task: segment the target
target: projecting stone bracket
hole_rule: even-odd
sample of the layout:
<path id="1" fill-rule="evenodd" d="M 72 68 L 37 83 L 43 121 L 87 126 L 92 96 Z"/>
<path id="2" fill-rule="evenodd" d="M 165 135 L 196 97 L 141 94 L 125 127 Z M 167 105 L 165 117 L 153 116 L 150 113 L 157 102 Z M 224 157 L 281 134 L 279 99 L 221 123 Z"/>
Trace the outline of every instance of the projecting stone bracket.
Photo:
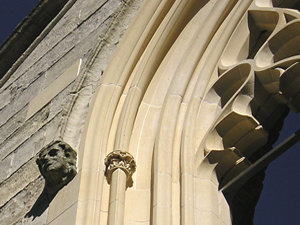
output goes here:
<path id="1" fill-rule="evenodd" d="M 126 175 L 127 176 L 126 187 L 132 187 L 133 183 L 132 176 L 136 169 L 136 164 L 132 155 L 127 152 L 125 152 L 117 150 L 110 153 L 109 153 L 105 159 L 105 167 L 106 165 L 105 175 L 107 179 L 108 184 L 111 184 L 112 176 L 113 172 L 118 169 L 121 169 Z"/>
<path id="2" fill-rule="evenodd" d="M 61 188 L 67 184 L 74 178 L 77 173 L 76 160 L 77 162 L 77 153 L 73 150 L 71 146 L 65 142 L 60 140 L 56 140 L 47 145 L 42 149 L 37 158 L 36 162 L 42 175 L 45 179 L 46 183 L 45 184 L 45 189 L 48 194 L 56 194 Z"/>

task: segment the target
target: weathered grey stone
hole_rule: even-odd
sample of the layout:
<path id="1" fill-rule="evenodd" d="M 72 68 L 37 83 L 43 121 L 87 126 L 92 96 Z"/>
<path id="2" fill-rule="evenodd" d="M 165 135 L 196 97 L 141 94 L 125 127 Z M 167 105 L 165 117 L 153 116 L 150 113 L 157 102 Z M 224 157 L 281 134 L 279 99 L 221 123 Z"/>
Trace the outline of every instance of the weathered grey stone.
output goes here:
<path id="1" fill-rule="evenodd" d="M 45 73 L 44 71 L 40 71 L 40 72 L 30 79 L 24 80 L 21 79 L 14 82 L 9 86 L 6 89 L 2 88 L 2 90 L 0 93 L 0 98 L 5 98 L 8 94 L 9 96 L 7 100 L 6 99 L 6 104 L 1 107 L 1 110 L 3 110 L 5 106 L 9 106 L 7 105 L 14 103 L 12 102 L 18 101 L 22 94 L 26 89 L 30 90 L 35 86 L 31 86 L 33 83 L 38 82 L 41 84 L 45 83 L 44 82 L 43 80 L 45 77 Z"/>
<path id="2" fill-rule="evenodd" d="M 0 183 L 2 182 L 9 177 L 12 173 L 12 163 L 14 156 L 14 155 L 10 154 L 12 155 L 7 156 L 4 160 L 1 161 L 0 166 Z"/>
<path id="3" fill-rule="evenodd" d="M 37 81 L 33 83 L 26 89 L 18 94 L 16 98 L 15 96 L 15 101 L 13 101 L 2 109 L 3 110 L 0 110 L 1 115 L 0 120 L 0 126 L 7 122 L 10 118 L 24 107 L 35 95 L 35 94 L 39 92 L 41 88 L 40 82 L 43 82 L 38 80 Z"/>
<path id="4" fill-rule="evenodd" d="M 31 54 L 17 70 L 13 76 L 6 82 L 5 87 L 7 87 L 12 84 L 13 81 L 18 80 L 22 83 L 27 80 L 31 80 L 35 77 L 40 73 L 48 70 L 52 66 L 56 64 L 61 58 L 83 39 L 85 39 L 92 32 L 96 29 L 100 29 L 98 31 L 99 36 L 105 35 L 107 29 L 106 27 L 114 21 L 112 15 L 113 13 L 118 12 L 121 1 L 117 0 L 110 0 L 96 11 L 93 15 L 91 15 L 83 22 L 81 22 L 78 26 L 77 23 L 72 26 L 72 29 L 68 29 L 68 25 L 64 24 L 64 23 L 56 25 L 57 29 L 64 31 L 69 31 L 65 33 L 57 35 L 57 33 L 52 34 L 51 31 L 48 36 L 51 40 L 51 44 L 49 43 L 43 46 L 43 40 L 40 44 Z M 35 55 L 36 56 L 31 62 L 31 58 Z M 73 13 L 73 15 L 78 15 L 78 13 Z M 72 13 L 71 11 L 66 14 Z"/>
<path id="5" fill-rule="evenodd" d="M 48 193 L 53 194 L 57 193 L 60 189 L 71 181 L 77 173 L 76 163 L 77 159 L 77 154 L 72 148 L 72 147 L 65 142 L 60 140 L 56 140 L 45 146 L 40 153 L 36 161 L 39 167 L 39 169 L 44 178 L 46 182 L 45 187 Z"/>
<path id="6" fill-rule="evenodd" d="M 56 138 L 58 131 L 59 124 L 61 120 L 59 114 L 47 123 L 40 129 L 33 134 L 30 134 L 30 137 L 28 138 L 19 146 L 11 153 L 0 162 L 0 168 L 6 168 L 0 170 L 0 183 L 6 179 L 12 174 L 14 173 L 23 165 L 40 151 L 42 147 L 46 143 L 48 143 Z"/>
<path id="7" fill-rule="evenodd" d="M 1 138 L 5 138 L 0 145 L 0 166 L 1 164 L 1 160 L 16 149 L 21 145 L 26 142 L 26 140 L 32 136 L 32 134 L 39 132 L 45 126 L 55 117 L 60 113 L 63 109 L 62 105 L 65 105 L 68 100 L 68 96 L 69 96 L 72 89 L 72 85 L 69 85 L 65 90 L 58 95 L 45 107 L 31 118 L 24 123 L 20 119 L 24 119 L 25 115 L 22 115 L 26 112 L 21 111 L 20 118 L 18 118 L 18 114 L 12 117 L 12 121 L 2 126 L 0 130 Z M 14 132 L 12 133 L 7 132 L 9 128 L 15 128 Z M 57 127 L 55 131 L 57 133 Z M 53 140 L 54 138 L 50 139 Z M 45 136 L 45 134 L 42 135 Z"/>
<path id="8" fill-rule="evenodd" d="M 9 136 L 13 135 L 13 133 L 25 123 L 25 119 L 27 111 L 27 108 L 25 107 L 22 109 L 16 114 L 9 119 L 6 123 L 1 126 L 0 127 L 0 143 L 2 144 Z"/>
<path id="9" fill-rule="evenodd" d="M 51 65 L 55 64 L 60 59 L 65 56 L 64 54 L 68 53 L 72 48 L 88 37 L 90 40 L 89 34 L 95 30 L 96 30 L 99 36 L 105 36 L 106 32 L 114 21 L 114 14 L 122 9 L 121 3 L 117 0 L 107 1 L 108 3 L 103 4 L 99 4 L 99 10 L 95 12 L 95 14 L 86 21 L 82 22 L 82 23 L 75 31 L 71 32 L 66 36 L 62 42 L 50 49 L 45 53 L 44 57 L 41 57 L 41 53 L 39 50 L 39 56 L 38 61 L 31 67 L 27 69 L 23 69 L 26 73 L 19 77 L 15 82 L 11 84 L 10 91 L 15 89 L 13 99 L 17 98 L 18 96 L 22 97 L 22 101 L 17 100 L 18 103 L 13 103 L 9 105 L 8 109 L 3 109 L 3 115 L 2 117 L 3 123 L 0 119 L 0 125 L 4 123 L 9 117 L 15 113 L 10 113 L 10 107 L 16 111 L 20 110 L 20 108 L 26 104 L 30 99 L 38 90 L 34 89 L 32 82 L 39 83 L 39 87 L 42 87 L 49 83 L 53 81 L 48 79 L 49 77 L 53 79 L 56 76 L 51 76 L 48 72 L 46 77 L 48 81 L 36 81 L 36 79 L 44 79 L 44 71 L 50 69 Z M 120 39 L 120 35 L 116 35 L 115 41 L 116 43 Z M 2 94 L 7 96 L 7 90 L 0 94 L 0 99 Z M 33 88 L 27 88 L 24 94 L 24 88 L 28 87 L 29 85 Z M 56 36 L 52 36 L 54 40 L 58 41 Z M 16 74 L 23 68 L 21 66 L 16 73 Z M 31 95 L 26 95 L 26 92 L 31 93 Z M 53 58 L 55 61 L 48 60 Z M 23 65 L 27 65 L 27 63 L 23 63 Z M 78 51 L 76 55 L 78 58 Z M 36 50 L 38 51 L 39 45 Z M 89 43 L 90 41 L 85 43 Z"/>
<path id="10" fill-rule="evenodd" d="M 11 95 L 10 90 L 6 90 L 2 93 L 0 94 L 3 96 L 0 98 L 4 100 L 0 101 L 0 110 L 1 110 L 10 103 Z"/>
<path id="11" fill-rule="evenodd" d="M 32 134 L 37 132 L 44 125 L 50 120 L 54 117 L 50 118 L 49 117 L 49 107 L 46 107 L 36 114 L 36 116 L 31 119 L 24 124 L 24 125 L 20 127 L 16 130 L 3 141 L 0 145 L 0 161 L 17 148 L 25 141 L 32 136 Z M 5 130 L 3 129 L 1 132 L 5 133 Z M 18 120 L 17 116 L 16 115 L 16 120 Z M 3 128 L 6 128 L 6 126 L 3 126 Z M 5 137 L 5 134 L 2 135 Z"/>
<path id="12" fill-rule="evenodd" d="M 45 210 L 40 216 L 36 217 L 32 216 L 30 217 L 26 217 L 21 219 L 16 223 L 13 225 L 46 225 L 47 217 L 48 210 Z"/>
<path id="13" fill-rule="evenodd" d="M 85 20 L 92 15 L 96 11 L 105 3 L 110 5 L 110 1 L 104 0 L 99 1 L 89 0 L 83 1 L 77 1 L 72 7 L 66 14 L 56 25 L 42 41 L 39 45 L 24 62 L 19 68 L 16 74 L 19 72 L 26 71 L 43 56 L 46 55 L 49 50 L 50 49 L 54 48 L 57 43 L 63 41 L 64 38 L 71 33 Z M 87 6 L 91 6 L 91 4 L 93 8 L 87 8 Z"/>
<path id="14" fill-rule="evenodd" d="M 38 198 L 38 197 L 42 192 L 44 184 L 42 177 L 40 177 L 33 182 L 32 182 L 24 189 L 20 192 L 12 199 L 8 202 L 2 207 L 0 209 L 0 224 L 7 225 L 13 224 L 19 221 L 30 209 Z"/>
<path id="15" fill-rule="evenodd" d="M 0 202 L 0 208 L 8 201 L 19 192 L 25 188 L 28 184 L 32 182 L 40 176 L 40 173 L 36 164 L 34 158 L 31 159 L 15 173 L 8 179 L 4 182 L 0 184 L 0 197 L 1 195 Z"/>

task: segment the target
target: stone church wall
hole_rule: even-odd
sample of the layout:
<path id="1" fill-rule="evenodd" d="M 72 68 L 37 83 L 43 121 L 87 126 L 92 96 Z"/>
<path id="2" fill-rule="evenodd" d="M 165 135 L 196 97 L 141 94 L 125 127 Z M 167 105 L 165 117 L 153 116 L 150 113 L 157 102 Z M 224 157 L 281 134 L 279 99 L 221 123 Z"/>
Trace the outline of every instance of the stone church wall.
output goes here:
<path id="1" fill-rule="evenodd" d="M 262 187 L 263 172 L 257 174 L 245 184 L 235 184 L 227 189 L 233 178 L 252 167 L 257 160 L 271 149 L 289 109 L 300 112 L 299 78 L 299 1 L 293 0 L 162 0 L 65 0 L 65 7 L 41 33 L 33 32 L 35 40 L 0 81 L 0 225 L 14 224 L 81 225 L 89 224 L 164 225 L 184 224 L 193 225 L 251 225 L 255 206 Z M 71 169 L 55 174 L 45 158 L 56 154 L 64 158 L 59 164 Z M 0 48 L 0 74 L 6 61 L 1 60 L 3 52 Z M 15 61 L 9 53 L 7 63 Z M 18 46 L 27 46 L 13 39 Z M 44 4 L 51 0 L 40 0 Z M 24 42 L 29 41 L 24 34 Z M 40 175 L 39 168 L 46 180 Z M 9 49 L 5 43 L 3 49 Z"/>
<path id="2" fill-rule="evenodd" d="M 123 34 L 142 3 L 142 0 L 130 0 L 126 1 L 116 0 L 78 0 L 65 14 L 48 34 L 34 49 L 31 53 L 3 85 L 0 90 L 0 225 L 19 224 L 47 224 L 47 210 L 37 213 L 31 210 L 41 193 L 44 186 L 44 180 L 41 176 L 35 161 L 37 155 L 43 147 L 53 140 L 61 138 L 64 134 L 65 125 L 71 107 L 79 92 L 86 91 L 87 104 L 100 82 L 102 73 L 106 66 L 109 59 Z M 96 51 L 102 60 L 96 71 L 89 71 L 89 62 L 93 60 Z M 73 139 L 79 140 L 80 128 L 78 132 Z M 72 142 L 72 147 L 76 149 L 79 143 Z M 31 216 L 24 216 L 31 211 Z"/>

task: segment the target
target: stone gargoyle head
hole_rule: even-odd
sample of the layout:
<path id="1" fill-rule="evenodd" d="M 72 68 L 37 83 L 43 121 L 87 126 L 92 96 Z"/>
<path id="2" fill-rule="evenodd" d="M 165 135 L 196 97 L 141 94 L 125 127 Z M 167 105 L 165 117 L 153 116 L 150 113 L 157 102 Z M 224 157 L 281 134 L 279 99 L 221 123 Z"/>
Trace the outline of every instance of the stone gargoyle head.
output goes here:
<path id="1" fill-rule="evenodd" d="M 61 140 L 57 140 L 52 142 L 44 147 L 41 151 L 36 161 L 38 165 L 40 171 L 46 182 L 45 187 L 46 191 L 50 194 L 56 194 L 61 188 L 67 184 L 73 179 L 77 172 L 76 164 L 77 158 L 77 153 L 72 149 L 70 145 Z"/>

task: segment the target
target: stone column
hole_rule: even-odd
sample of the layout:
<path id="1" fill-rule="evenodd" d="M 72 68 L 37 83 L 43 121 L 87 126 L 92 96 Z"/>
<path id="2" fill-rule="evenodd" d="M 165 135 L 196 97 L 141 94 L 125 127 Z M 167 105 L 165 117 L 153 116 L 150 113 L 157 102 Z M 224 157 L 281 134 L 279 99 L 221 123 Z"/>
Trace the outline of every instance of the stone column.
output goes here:
<path id="1" fill-rule="evenodd" d="M 123 152 L 118 150 L 119 151 L 114 151 L 109 154 L 108 155 L 105 160 L 106 169 L 105 174 L 108 184 L 111 184 L 110 191 L 109 209 L 108 216 L 108 225 L 123 225 L 124 221 L 125 192 L 128 187 L 132 187 L 133 183 L 132 176 L 136 169 L 136 164 L 133 157 L 127 152 Z"/>

